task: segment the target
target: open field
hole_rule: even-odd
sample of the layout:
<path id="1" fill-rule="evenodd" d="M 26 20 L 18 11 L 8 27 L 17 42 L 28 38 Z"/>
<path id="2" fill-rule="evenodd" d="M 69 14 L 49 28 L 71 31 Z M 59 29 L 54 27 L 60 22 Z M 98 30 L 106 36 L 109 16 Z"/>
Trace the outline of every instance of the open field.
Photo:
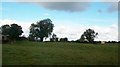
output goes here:
<path id="1" fill-rule="evenodd" d="M 3 52 L 3 59 L 2 64 L 5 65 L 117 65 L 118 61 L 118 45 L 110 44 L 112 45 L 106 44 L 108 45 L 90 44 L 75 43 L 69 42 L 35 42 L 24 41 L 20 42 L 16 42 L 15 44 L 3 44 L 2 48 Z"/>

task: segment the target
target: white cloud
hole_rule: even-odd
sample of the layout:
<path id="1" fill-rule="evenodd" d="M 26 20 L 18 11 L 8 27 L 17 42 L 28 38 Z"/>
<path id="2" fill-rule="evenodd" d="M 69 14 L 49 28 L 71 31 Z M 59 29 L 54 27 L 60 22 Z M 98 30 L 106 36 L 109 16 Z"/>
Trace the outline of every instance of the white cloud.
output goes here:
<path id="1" fill-rule="evenodd" d="M 86 29 L 90 28 L 96 30 L 94 31 L 99 33 L 99 34 L 97 38 L 94 40 L 100 41 L 98 40 L 109 41 L 109 40 L 112 41 L 113 40 L 118 41 L 118 28 L 117 24 L 115 24 L 108 26 L 102 26 L 104 27 L 100 26 L 89 26 L 81 25 L 77 25 L 71 24 L 73 25 L 68 24 L 64 25 L 65 24 L 58 24 L 60 25 L 56 25 L 54 32 L 55 33 L 56 33 L 58 37 L 68 37 L 69 40 L 75 40 L 79 39 L 81 35 Z"/>
<path id="2" fill-rule="evenodd" d="M 112 24 L 114 25 L 106 26 L 107 27 L 94 26 L 93 29 L 99 33 L 98 39 L 95 40 L 103 40 L 104 41 L 105 40 L 110 41 L 108 40 L 113 40 L 118 41 L 118 25 L 116 24 Z"/>
<path id="3" fill-rule="evenodd" d="M 54 28 L 54 29 L 53 33 L 58 34 L 56 35 L 60 38 L 66 37 L 70 40 L 75 40 L 79 39 L 81 35 L 86 29 L 90 28 L 95 30 L 95 32 L 98 32 L 99 36 L 98 34 L 98 38 L 96 38 L 96 40 L 100 40 L 107 41 L 111 40 L 112 41 L 113 40 L 118 41 L 118 26 L 119 25 L 115 24 L 108 26 L 87 26 L 83 25 L 71 24 L 56 24 Z M 28 36 L 29 32 L 29 28 L 31 23 L 34 23 L 32 22 L 24 22 L 13 20 L 3 19 L 5 20 L 0 20 L 0 26 L 6 24 L 10 24 L 15 23 L 22 26 L 23 30 L 25 35 Z"/>

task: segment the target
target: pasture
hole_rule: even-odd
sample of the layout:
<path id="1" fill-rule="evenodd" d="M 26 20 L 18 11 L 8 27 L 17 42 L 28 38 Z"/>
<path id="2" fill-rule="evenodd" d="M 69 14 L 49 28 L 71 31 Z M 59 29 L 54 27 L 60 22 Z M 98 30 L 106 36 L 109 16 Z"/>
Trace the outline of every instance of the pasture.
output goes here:
<path id="1" fill-rule="evenodd" d="M 4 65 L 117 65 L 118 61 L 118 45 L 116 44 L 108 44 L 104 45 L 96 44 L 88 44 L 80 43 L 64 42 L 37 42 L 21 41 L 23 42 L 19 41 L 13 44 L 3 44 L 2 47 L 2 53 L 3 51 L 2 60 L 3 58 L 2 63 Z"/>

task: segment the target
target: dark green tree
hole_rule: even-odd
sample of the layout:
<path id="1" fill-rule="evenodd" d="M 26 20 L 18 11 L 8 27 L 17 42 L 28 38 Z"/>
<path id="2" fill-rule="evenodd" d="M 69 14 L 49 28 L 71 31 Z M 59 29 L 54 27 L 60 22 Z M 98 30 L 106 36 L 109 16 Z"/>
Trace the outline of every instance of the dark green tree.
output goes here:
<path id="1" fill-rule="evenodd" d="M 22 32 L 22 27 L 16 24 L 13 24 L 9 25 L 2 25 L 1 27 L 2 35 L 6 37 L 6 36 L 9 37 L 10 40 L 17 40 L 18 39 L 21 34 L 22 36 L 23 30 Z"/>
<path id="2" fill-rule="evenodd" d="M 41 43 L 45 37 L 46 38 L 50 36 L 53 30 L 54 24 L 51 23 L 53 22 L 49 19 L 45 19 L 40 21 L 39 21 L 35 24 L 31 24 L 30 28 L 30 32 L 29 37 L 33 39 L 35 40 L 39 40 L 37 39 L 40 38 Z M 33 37 L 31 37 L 31 36 L 32 36 Z"/>
<path id="3" fill-rule="evenodd" d="M 68 40 L 68 38 L 66 37 L 64 38 L 60 38 L 60 42 L 67 42 Z"/>
<path id="4" fill-rule="evenodd" d="M 97 33 L 92 29 L 87 29 L 82 35 L 80 39 L 80 41 L 86 41 L 87 40 L 89 42 L 93 42 L 95 37 L 99 34 Z"/>
<path id="5" fill-rule="evenodd" d="M 2 35 L 6 35 L 5 36 L 9 35 L 10 30 L 10 26 L 6 24 L 7 25 L 2 25 L 1 27 L 1 31 Z"/>
<path id="6" fill-rule="evenodd" d="M 50 38 L 51 43 L 52 42 L 55 42 L 56 41 L 57 43 L 58 39 L 57 35 L 53 33 L 52 38 Z"/>
<path id="7" fill-rule="evenodd" d="M 56 38 L 57 36 L 57 35 L 53 33 L 52 38 Z"/>
<path id="8" fill-rule="evenodd" d="M 2 28 L 0 26 L 0 35 L 2 35 Z"/>
<path id="9" fill-rule="evenodd" d="M 16 40 L 19 39 L 19 36 L 22 35 L 23 31 L 22 32 L 22 27 L 16 24 L 11 24 L 10 27 L 9 31 L 10 29 L 9 33 L 10 39 Z"/>
<path id="10" fill-rule="evenodd" d="M 10 30 L 9 31 L 10 27 L 10 26 L 6 24 L 7 25 L 2 25 L 0 28 L 0 37 L 2 38 L 0 38 L 2 42 L 3 43 L 7 43 L 9 40 L 9 38 L 8 38 Z"/>
<path id="11" fill-rule="evenodd" d="M 84 42 L 85 40 L 85 36 L 82 34 L 80 39 L 79 40 L 80 42 Z"/>
<path id="12" fill-rule="evenodd" d="M 33 22 L 30 27 L 30 32 L 29 37 L 28 37 L 30 41 L 35 41 L 35 38 L 37 33 L 35 32 L 36 30 L 35 31 L 36 26 Z"/>

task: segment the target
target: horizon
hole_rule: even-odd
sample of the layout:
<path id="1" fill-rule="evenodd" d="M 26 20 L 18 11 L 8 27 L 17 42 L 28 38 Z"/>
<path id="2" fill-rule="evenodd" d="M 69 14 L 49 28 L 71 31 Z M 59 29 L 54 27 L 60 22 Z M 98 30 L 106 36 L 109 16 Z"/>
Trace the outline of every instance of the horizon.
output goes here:
<path id="1" fill-rule="evenodd" d="M 21 26 L 23 31 L 24 31 L 24 35 L 23 33 L 22 35 L 28 36 L 29 32 L 29 30 L 30 24 L 35 23 L 40 20 L 47 19 L 45 18 L 50 18 L 55 27 L 54 28 L 53 33 L 54 33 L 58 36 L 56 37 L 62 38 L 67 37 L 69 41 L 74 40 L 76 40 L 80 38 L 82 33 L 87 29 L 90 28 L 94 30 L 96 32 L 98 32 L 98 37 L 94 39 L 96 40 L 94 41 L 118 41 L 118 6 L 116 2 L 105 2 L 107 3 L 99 2 L 31 2 L 33 3 L 25 2 L 2 2 L 2 8 L 0 8 L 0 11 L 2 11 L 2 17 L 0 16 L 0 23 L 1 21 L 0 25 L 9 24 L 15 23 Z"/>

